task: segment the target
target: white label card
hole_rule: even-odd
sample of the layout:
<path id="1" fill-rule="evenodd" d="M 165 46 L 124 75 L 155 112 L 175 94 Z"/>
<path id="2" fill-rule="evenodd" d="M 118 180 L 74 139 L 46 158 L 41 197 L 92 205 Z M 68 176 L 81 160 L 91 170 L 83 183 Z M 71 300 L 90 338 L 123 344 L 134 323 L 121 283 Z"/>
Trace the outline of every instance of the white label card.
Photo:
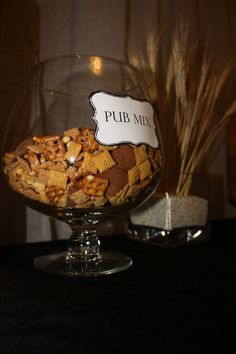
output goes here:
<path id="1" fill-rule="evenodd" d="M 129 96 L 117 96 L 104 92 L 95 92 L 90 97 L 90 102 L 95 111 L 92 118 L 96 121 L 97 125 L 95 133 L 95 137 L 100 144 L 105 145 L 114 145 L 122 143 L 131 143 L 136 145 L 142 143 L 147 144 L 154 148 L 157 148 L 159 144 L 156 132 L 156 128 L 154 118 L 154 111 L 152 105 L 147 101 L 143 101 L 135 99 Z"/>

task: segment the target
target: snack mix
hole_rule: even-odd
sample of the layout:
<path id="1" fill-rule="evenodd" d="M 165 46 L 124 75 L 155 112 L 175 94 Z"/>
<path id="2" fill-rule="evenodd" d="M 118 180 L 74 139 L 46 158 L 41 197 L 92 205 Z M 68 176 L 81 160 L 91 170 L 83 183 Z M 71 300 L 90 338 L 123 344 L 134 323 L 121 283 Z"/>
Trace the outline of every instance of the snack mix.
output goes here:
<path id="1" fill-rule="evenodd" d="M 154 149 L 145 145 L 122 144 L 114 146 L 105 146 L 97 143 L 94 137 L 94 131 L 89 128 L 73 128 L 64 132 L 63 136 L 56 135 L 46 136 L 35 136 L 22 142 L 14 152 L 6 152 L 3 158 L 4 164 L 4 171 L 12 188 L 25 197 L 39 202 L 53 205 L 60 208 L 98 208 L 108 205 L 116 206 L 131 201 L 141 193 L 159 173 L 161 168 L 161 154 L 159 149 Z"/>

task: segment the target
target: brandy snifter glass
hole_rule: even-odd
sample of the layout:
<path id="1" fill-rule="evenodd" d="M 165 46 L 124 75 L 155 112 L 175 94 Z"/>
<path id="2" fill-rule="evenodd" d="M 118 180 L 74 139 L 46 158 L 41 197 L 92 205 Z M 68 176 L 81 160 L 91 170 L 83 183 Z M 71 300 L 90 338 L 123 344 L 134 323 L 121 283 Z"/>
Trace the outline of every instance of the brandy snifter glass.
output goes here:
<path id="1" fill-rule="evenodd" d="M 145 200 L 157 189 L 162 173 L 162 149 L 160 133 L 155 113 L 147 99 L 146 92 L 142 79 L 136 69 L 127 63 L 110 58 L 75 54 L 50 58 L 36 63 L 29 72 L 13 108 L 5 134 L 2 153 L 3 168 L 7 181 L 18 197 L 28 206 L 39 212 L 62 221 L 70 225 L 72 232 L 65 252 L 42 256 L 35 259 L 34 264 L 38 270 L 66 276 L 87 276 L 114 273 L 128 268 L 132 263 L 132 259 L 127 255 L 110 251 L 106 252 L 100 251 L 100 240 L 96 233 L 97 224 L 127 212 L 141 204 Z"/>

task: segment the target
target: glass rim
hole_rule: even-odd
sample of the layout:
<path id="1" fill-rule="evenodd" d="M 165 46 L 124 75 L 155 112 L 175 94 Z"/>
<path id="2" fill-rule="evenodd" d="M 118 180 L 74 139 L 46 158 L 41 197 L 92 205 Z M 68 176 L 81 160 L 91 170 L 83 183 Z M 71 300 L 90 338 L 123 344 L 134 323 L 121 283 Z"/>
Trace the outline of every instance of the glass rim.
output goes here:
<path id="1" fill-rule="evenodd" d="M 66 54 L 51 56 L 43 58 L 34 63 L 31 69 L 37 66 L 37 65 L 53 61 L 63 59 L 75 58 L 80 59 L 99 58 L 106 61 L 109 61 L 124 65 L 135 71 L 139 76 L 140 74 L 140 73 L 138 69 L 133 65 L 127 61 L 113 57 L 95 54 L 74 53 L 72 54 Z"/>
<path id="2" fill-rule="evenodd" d="M 45 64 L 54 62 L 58 62 L 64 59 L 84 59 L 88 60 L 94 58 L 98 58 L 106 62 L 112 62 L 123 66 L 127 68 L 134 73 L 137 81 L 135 85 L 129 88 L 124 92 L 122 91 L 123 94 L 128 94 L 128 92 L 138 87 L 139 86 L 138 81 L 139 81 L 143 84 L 142 76 L 139 70 L 133 65 L 127 61 L 112 57 L 94 54 L 74 53 L 72 54 L 65 54 L 46 57 L 39 60 L 34 63 L 29 69 L 26 75 L 26 81 L 28 81 L 30 85 L 37 87 L 43 91 L 47 91 L 51 93 L 53 91 L 54 93 L 61 94 L 67 96 L 74 97 L 74 95 L 67 94 L 56 90 L 52 90 L 46 87 L 41 86 L 35 83 L 30 77 L 31 74 L 37 71 L 38 67 Z"/>

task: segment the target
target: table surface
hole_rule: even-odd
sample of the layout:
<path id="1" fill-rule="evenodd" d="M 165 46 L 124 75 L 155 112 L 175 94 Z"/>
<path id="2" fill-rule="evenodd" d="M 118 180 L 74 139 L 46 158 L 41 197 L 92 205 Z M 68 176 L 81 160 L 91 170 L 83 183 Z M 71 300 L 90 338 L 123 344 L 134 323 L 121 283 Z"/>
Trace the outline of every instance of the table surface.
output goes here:
<path id="1" fill-rule="evenodd" d="M 60 241 L 4 247 L 0 248 L 0 354 L 31 353 L 119 353 L 123 352 L 138 353 L 144 350 L 148 353 L 163 353 L 177 351 L 184 353 L 198 353 L 207 350 L 217 349 L 226 354 L 226 347 L 236 334 L 235 324 L 232 313 L 233 299 L 233 284 L 235 280 L 235 254 L 236 220 L 227 220 L 212 223 L 212 240 L 174 248 L 165 248 L 130 240 L 124 235 L 107 236 L 101 239 L 102 249 L 122 252 L 133 258 L 133 265 L 127 270 L 114 274 L 89 278 L 66 278 L 46 274 L 35 270 L 33 266 L 34 257 L 66 249 L 67 241 Z"/>

